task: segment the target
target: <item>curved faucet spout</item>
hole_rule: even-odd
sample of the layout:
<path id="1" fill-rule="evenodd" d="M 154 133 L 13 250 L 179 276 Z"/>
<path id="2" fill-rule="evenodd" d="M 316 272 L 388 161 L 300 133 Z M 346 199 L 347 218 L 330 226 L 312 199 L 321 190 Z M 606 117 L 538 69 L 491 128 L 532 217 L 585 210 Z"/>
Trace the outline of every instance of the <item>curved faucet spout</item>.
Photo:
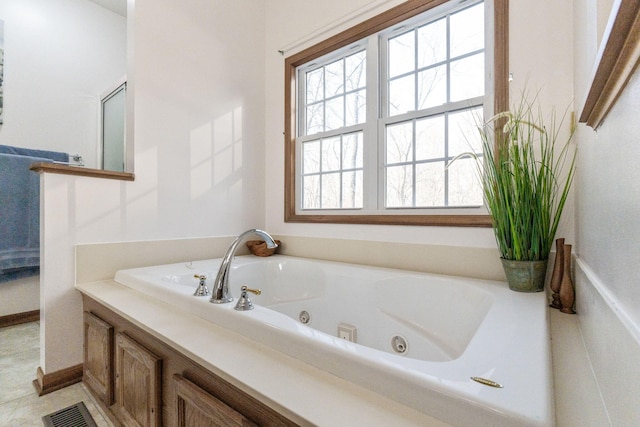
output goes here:
<path id="1" fill-rule="evenodd" d="M 265 241 L 268 248 L 272 249 L 278 246 L 274 239 L 265 231 L 258 229 L 250 229 L 239 235 L 232 243 L 229 247 L 223 259 L 213 285 L 212 296 L 210 301 L 214 303 L 227 303 L 233 301 L 233 297 L 231 296 L 228 288 L 231 263 L 240 244 L 248 237 L 253 235 L 257 235 Z"/>

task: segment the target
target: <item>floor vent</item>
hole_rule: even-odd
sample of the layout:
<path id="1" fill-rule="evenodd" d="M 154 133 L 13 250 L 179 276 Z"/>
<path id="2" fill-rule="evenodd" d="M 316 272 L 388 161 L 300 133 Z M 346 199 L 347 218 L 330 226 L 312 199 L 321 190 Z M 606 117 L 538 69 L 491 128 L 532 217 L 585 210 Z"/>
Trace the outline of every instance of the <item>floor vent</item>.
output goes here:
<path id="1" fill-rule="evenodd" d="M 45 427 L 97 427 L 97 426 L 83 402 L 79 402 L 79 403 L 45 416 L 42 419 Z"/>

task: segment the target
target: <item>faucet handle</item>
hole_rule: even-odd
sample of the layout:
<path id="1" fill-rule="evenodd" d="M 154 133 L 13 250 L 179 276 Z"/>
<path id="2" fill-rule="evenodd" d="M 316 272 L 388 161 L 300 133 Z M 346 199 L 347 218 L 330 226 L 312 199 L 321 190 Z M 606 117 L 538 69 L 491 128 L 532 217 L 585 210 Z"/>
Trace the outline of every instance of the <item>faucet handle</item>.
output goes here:
<path id="1" fill-rule="evenodd" d="M 201 275 L 195 274 L 194 277 L 195 278 L 199 279 L 199 283 L 197 288 L 195 292 L 194 291 L 194 296 L 208 296 L 210 293 L 207 286 L 206 285 L 205 280 L 206 282 L 207 276 L 205 275 Z"/>
<path id="2" fill-rule="evenodd" d="M 255 289 L 249 288 L 246 286 L 242 286 L 241 289 L 242 292 L 250 292 L 256 295 L 261 295 L 261 293 L 262 293 L 260 289 Z"/>
<path id="3" fill-rule="evenodd" d="M 237 302 L 236 306 L 234 308 L 235 310 L 242 311 L 252 310 L 255 307 L 248 296 L 248 291 L 256 295 L 261 295 L 261 289 L 252 289 L 242 285 L 241 290 L 241 295 Z"/>

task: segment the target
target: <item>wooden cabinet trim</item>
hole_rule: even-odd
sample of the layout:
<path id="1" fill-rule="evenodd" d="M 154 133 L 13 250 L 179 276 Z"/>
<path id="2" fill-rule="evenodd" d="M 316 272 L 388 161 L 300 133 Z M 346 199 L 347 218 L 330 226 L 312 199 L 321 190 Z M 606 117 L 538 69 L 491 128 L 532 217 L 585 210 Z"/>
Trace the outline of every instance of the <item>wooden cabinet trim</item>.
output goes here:
<path id="1" fill-rule="evenodd" d="M 113 403 L 113 345 L 114 327 L 93 314 L 88 312 L 84 312 L 84 351 L 83 380 L 108 407 Z"/>
<path id="2" fill-rule="evenodd" d="M 115 410 L 126 426 L 155 427 L 161 427 L 161 386 L 162 360 L 153 353 L 123 333 L 116 333 L 116 406 Z"/>
<path id="3" fill-rule="evenodd" d="M 178 427 L 207 427 L 214 426 L 245 427 L 258 426 L 256 424 L 238 412 L 210 394 L 192 382 L 177 374 L 173 376 L 173 382 L 176 396 L 175 403 L 175 408 Z"/>

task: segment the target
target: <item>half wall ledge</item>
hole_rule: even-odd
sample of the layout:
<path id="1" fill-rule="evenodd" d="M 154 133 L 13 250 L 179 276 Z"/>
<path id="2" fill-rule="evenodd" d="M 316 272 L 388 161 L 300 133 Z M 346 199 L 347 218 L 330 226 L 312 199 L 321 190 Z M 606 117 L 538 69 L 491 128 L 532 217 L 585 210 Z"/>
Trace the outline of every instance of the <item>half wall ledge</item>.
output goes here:
<path id="1" fill-rule="evenodd" d="M 51 173 L 99 178 L 120 180 L 127 181 L 135 181 L 135 176 L 133 173 L 119 172 L 97 169 L 73 166 L 42 162 L 36 162 L 31 165 L 30 170 L 40 173 Z"/>

